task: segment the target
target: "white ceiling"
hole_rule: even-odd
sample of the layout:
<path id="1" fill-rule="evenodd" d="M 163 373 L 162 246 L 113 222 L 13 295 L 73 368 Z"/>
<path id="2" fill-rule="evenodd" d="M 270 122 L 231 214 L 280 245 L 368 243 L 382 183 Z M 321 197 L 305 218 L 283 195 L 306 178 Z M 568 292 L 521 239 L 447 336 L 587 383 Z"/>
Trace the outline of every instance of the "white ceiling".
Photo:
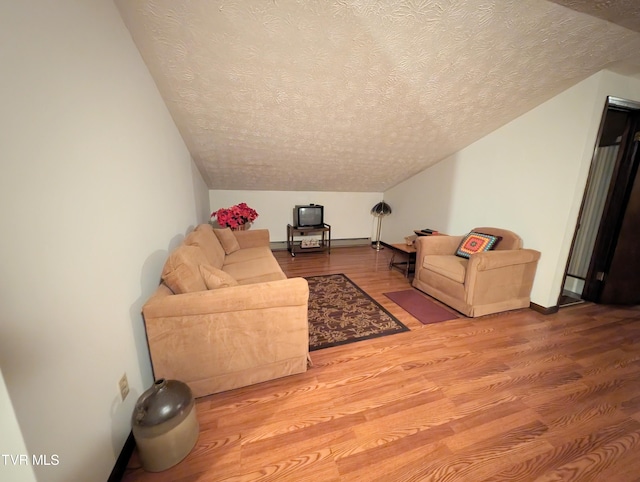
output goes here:
<path id="1" fill-rule="evenodd" d="M 607 68 L 627 74 L 640 74 L 640 0 L 327 0 L 116 0 L 116 3 L 194 159 L 211 189 L 381 192 L 459 150 L 597 71 Z"/>

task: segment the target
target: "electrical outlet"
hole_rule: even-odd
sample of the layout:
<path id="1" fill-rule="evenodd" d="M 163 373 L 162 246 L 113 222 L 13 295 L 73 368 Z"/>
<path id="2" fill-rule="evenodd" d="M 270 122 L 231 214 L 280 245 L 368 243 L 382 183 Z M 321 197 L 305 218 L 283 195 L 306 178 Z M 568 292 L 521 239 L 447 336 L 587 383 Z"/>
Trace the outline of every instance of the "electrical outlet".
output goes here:
<path id="1" fill-rule="evenodd" d="M 121 396 L 122 400 L 124 401 L 129 392 L 128 380 L 127 379 L 126 373 L 124 373 L 118 383 L 119 389 Z"/>

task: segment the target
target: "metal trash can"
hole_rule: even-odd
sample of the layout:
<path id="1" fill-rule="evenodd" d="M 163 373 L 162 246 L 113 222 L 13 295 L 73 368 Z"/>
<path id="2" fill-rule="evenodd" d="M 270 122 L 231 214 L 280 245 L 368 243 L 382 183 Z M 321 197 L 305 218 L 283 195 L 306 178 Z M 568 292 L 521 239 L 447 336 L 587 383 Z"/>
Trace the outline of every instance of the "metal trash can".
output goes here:
<path id="1" fill-rule="evenodd" d="M 185 458 L 195 445 L 199 434 L 199 425 L 196 417 L 195 402 L 191 390 L 185 383 L 175 380 L 158 379 L 154 385 L 142 394 L 137 401 L 132 417 L 132 429 L 143 468 L 147 471 L 158 472 L 165 470 L 175 465 Z"/>

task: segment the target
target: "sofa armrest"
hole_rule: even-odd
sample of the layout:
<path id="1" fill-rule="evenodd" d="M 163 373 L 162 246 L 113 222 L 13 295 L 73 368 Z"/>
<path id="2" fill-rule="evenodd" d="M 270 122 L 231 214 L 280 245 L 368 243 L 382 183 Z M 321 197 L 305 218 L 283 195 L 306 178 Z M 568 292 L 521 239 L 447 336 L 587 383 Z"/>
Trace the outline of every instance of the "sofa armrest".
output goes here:
<path id="1" fill-rule="evenodd" d="M 516 250 L 497 250 L 478 253 L 471 255 L 467 269 L 469 272 L 474 270 L 481 271 L 502 268 L 503 267 L 529 263 L 537 261 L 540 258 L 541 252 L 531 249 L 518 249 Z"/>
<path id="2" fill-rule="evenodd" d="M 235 236 L 241 249 L 265 246 L 269 246 L 270 240 L 269 229 L 256 229 L 254 230 L 238 231 L 234 231 Z"/>
<path id="3" fill-rule="evenodd" d="M 307 305 L 309 292 L 307 281 L 303 278 L 291 278 L 289 279 L 223 288 L 212 290 L 158 297 L 152 297 L 143 307 L 143 313 L 146 321 L 154 318 L 183 317 L 240 311 L 265 309 L 277 307 Z"/>

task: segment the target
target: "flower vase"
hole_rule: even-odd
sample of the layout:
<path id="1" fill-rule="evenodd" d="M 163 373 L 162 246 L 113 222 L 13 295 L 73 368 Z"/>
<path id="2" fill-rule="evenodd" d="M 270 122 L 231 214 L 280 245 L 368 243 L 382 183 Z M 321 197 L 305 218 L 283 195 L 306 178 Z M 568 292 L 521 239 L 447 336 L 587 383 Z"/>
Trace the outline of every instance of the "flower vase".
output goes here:
<path id="1" fill-rule="evenodd" d="M 250 227 L 251 223 L 246 223 L 244 224 L 238 225 L 238 226 L 234 228 L 232 226 L 231 230 L 236 231 L 241 231 L 248 230 Z"/>

